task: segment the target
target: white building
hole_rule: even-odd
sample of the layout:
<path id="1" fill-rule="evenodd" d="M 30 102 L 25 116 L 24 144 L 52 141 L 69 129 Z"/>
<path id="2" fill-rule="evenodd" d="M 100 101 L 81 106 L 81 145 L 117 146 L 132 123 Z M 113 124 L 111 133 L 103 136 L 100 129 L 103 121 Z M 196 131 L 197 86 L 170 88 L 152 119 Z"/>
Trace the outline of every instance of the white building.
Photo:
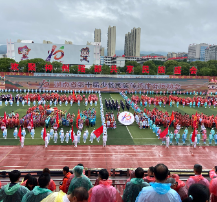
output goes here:
<path id="1" fill-rule="evenodd" d="M 101 42 L 101 29 L 96 29 L 95 27 L 94 36 L 94 42 Z"/>

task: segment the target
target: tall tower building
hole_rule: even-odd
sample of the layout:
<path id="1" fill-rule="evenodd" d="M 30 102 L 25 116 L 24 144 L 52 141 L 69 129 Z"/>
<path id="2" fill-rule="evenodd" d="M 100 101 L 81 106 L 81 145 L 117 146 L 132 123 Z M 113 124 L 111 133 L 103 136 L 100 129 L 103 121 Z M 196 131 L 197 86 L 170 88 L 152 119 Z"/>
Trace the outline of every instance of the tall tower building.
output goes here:
<path id="1" fill-rule="evenodd" d="M 141 28 L 133 28 L 131 31 L 126 34 L 125 35 L 125 41 L 124 52 L 125 56 L 135 56 L 139 57 L 140 55 L 140 44 L 141 32 Z"/>
<path id="2" fill-rule="evenodd" d="M 101 29 L 96 29 L 95 27 L 94 36 L 94 42 L 101 42 Z"/>
<path id="3" fill-rule="evenodd" d="M 116 26 L 111 27 L 110 25 L 108 29 L 108 33 L 107 48 L 107 56 L 113 56 L 115 55 L 116 41 Z"/>

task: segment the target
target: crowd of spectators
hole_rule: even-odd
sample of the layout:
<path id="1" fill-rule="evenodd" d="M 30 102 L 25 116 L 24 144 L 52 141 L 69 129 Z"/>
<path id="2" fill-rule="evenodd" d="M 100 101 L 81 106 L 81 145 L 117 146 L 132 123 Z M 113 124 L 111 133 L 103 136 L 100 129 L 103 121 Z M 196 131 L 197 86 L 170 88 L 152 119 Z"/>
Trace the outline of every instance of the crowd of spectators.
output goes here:
<path id="1" fill-rule="evenodd" d="M 70 173 L 69 167 L 65 166 L 63 169 L 63 179 L 59 185 L 59 192 L 56 192 L 56 186 L 54 182 L 51 178 L 49 169 L 45 168 L 42 173 L 37 179 L 29 174 L 25 176 L 21 183 L 20 182 L 21 173 L 17 170 L 14 170 L 9 173 L 10 183 L 0 188 L 0 201 L 3 202 L 81 202 L 182 202 L 217 202 L 217 171 L 215 166 L 209 173 L 210 183 L 206 178 L 202 176 L 202 166 L 198 164 L 194 164 L 194 171 L 195 175 L 188 178 L 187 182 L 182 181 L 177 174 L 171 174 L 165 164 L 158 164 L 154 167 L 149 168 L 146 177 L 145 175 L 145 171 L 140 167 L 130 173 L 130 177 L 127 181 L 124 188 L 123 196 L 121 196 L 119 191 L 112 184 L 112 180 L 109 179 L 109 172 L 105 169 L 101 169 L 97 178 L 94 186 L 85 174 L 83 164 L 77 164 Z"/>

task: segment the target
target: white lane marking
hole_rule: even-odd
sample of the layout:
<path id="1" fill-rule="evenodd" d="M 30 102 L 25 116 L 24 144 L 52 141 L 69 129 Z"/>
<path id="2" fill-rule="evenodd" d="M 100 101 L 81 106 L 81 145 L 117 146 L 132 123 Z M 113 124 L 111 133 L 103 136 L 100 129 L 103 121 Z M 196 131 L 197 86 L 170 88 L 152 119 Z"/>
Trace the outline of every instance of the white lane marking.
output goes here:
<path id="1" fill-rule="evenodd" d="M 127 129 L 132 139 L 133 139 L 133 138 L 127 126 L 126 127 Z"/>

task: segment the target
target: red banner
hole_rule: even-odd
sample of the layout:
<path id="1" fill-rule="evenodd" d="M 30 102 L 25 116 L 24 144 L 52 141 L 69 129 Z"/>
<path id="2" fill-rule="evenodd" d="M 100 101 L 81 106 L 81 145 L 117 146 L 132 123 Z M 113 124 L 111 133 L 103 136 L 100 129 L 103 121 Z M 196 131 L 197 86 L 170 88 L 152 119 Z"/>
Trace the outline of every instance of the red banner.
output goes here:
<path id="1" fill-rule="evenodd" d="M 95 65 L 94 68 L 94 72 L 97 73 L 101 73 L 102 69 L 102 65 Z"/>
<path id="2" fill-rule="evenodd" d="M 83 73 L 85 73 L 85 65 L 78 65 L 78 72 Z"/>
<path id="3" fill-rule="evenodd" d="M 14 71 L 19 71 L 18 66 L 20 65 L 17 63 L 11 63 L 11 70 Z"/>
<path id="4" fill-rule="evenodd" d="M 134 66 L 129 65 L 128 67 L 127 65 L 127 68 L 126 72 L 128 73 L 132 73 L 133 71 Z"/>
<path id="5" fill-rule="evenodd" d="M 178 74 L 181 75 L 181 66 L 178 66 L 174 68 L 174 74 Z"/>
<path id="6" fill-rule="evenodd" d="M 62 71 L 65 72 L 69 72 L 69 65 L 63 64 L 62 67 Z"/>
<path id="7" fill-rule="evenodd" d="M 165 66 L 158 66 L 158 74 L 165 74 L 166 69 Z"/>
<path id="8" fill-rule="evenodd" d="M 49 71 L 51 72 L 53 70 L 53 66 L 50 64 L 46 64 L 45 67 L 46 72 Z"/>
<path id="9" fill-rule="evenodd" d="M 142 73 L 148 73 L 149 75 L 149 66 L 143 66 Z"/>
<path id="10" fill-rule="evenodd" d="M 117 73 L 117 66 L 116 65 L 112 65 L 110 69 L 110 73 L 114 73 L 113 72 Z"/>
<path id="11" fill-rule="evenodd" d="M 28 63 L 28 71 L 36 71 L 36 64 L 34 63 Z"/>
<path id="12" fill-rule="evenodd" d="M 193 66 L 194 67 L 191 67 L 189 71 L 190 71 L 190 74 L 197 74 L 197 68 Z"/>

